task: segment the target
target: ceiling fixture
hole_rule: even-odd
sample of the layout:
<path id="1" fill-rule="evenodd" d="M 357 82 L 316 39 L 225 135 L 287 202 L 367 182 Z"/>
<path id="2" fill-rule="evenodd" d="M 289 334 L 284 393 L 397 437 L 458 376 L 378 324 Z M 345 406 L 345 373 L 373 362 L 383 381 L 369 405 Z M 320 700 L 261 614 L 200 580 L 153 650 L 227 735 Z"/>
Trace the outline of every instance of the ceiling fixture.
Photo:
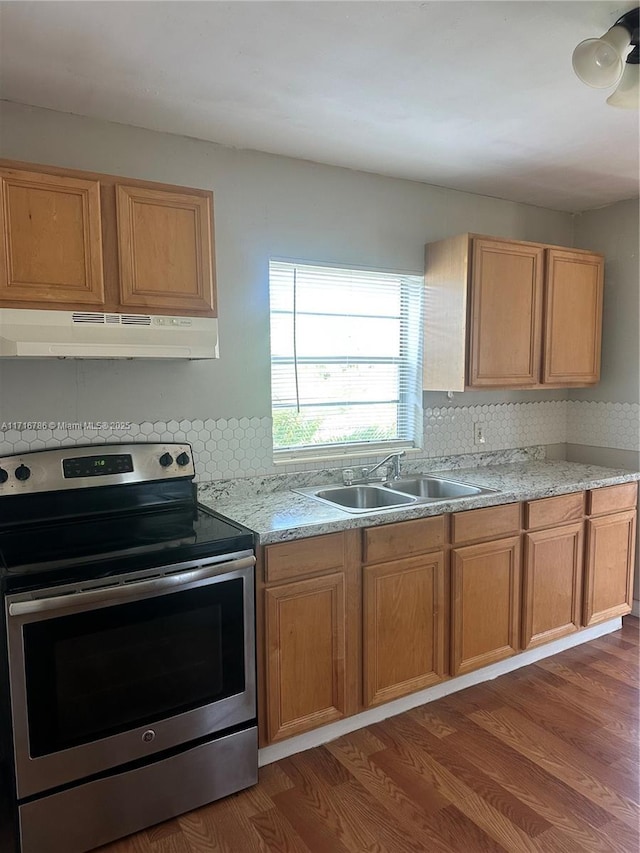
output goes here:
<path id="1" fill-rule="evenodd" d="M 639 27 L 640 7 L 636 7 L 620 17 L 602 37 L 584 40 L 574 50 L 572 60 L 575 73 L 586 84 L 594 88 L 608 88 L 617 85 L 616 89 L 607 99 L 607 104 L 626 109 L 638 109 L 640 105 L 640 68 Z"/>

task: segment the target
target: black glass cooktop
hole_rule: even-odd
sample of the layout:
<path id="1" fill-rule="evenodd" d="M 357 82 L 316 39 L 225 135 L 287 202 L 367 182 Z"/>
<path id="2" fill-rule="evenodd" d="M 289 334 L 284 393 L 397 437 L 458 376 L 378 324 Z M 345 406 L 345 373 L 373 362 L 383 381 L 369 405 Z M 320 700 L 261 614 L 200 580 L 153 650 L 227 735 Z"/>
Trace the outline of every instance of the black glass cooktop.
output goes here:
<path id="1" fill-rule="evenodd" d="M 24 525 L 0 532 L 0 565 L 5 575 L 20 575 L 64 569 L 66 574 L 84 566 L 103 567 L 106 573 L 123 572 L 151 564 L 162 565 L 253 548 L 253 534 L 245 528 L 199 505 L 109 516 L 87 517 L 47 523 Z"/>

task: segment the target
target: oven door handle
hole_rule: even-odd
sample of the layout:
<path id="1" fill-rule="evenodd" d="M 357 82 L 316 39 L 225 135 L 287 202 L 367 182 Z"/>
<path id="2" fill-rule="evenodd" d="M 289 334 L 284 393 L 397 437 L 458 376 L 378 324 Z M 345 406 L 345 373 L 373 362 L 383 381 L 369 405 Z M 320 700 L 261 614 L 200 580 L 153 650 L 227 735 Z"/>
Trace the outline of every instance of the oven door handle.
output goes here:
<path id="1" fill-rule="evenodd" d="M 253 555 L 243 558 L 167 575 L 147 580 L 133 581 L 116 586 L 70 593 L 52 597 L 15 602 L 10 603 L 8 610 L 10 616 L 14 617 L 45 612 L 61 611 L 88 605 L 105 605 L 121 602 L 151 593 L 170 591 L 175 588 L 233 572 L 253 567 L 257 561 Z"/>

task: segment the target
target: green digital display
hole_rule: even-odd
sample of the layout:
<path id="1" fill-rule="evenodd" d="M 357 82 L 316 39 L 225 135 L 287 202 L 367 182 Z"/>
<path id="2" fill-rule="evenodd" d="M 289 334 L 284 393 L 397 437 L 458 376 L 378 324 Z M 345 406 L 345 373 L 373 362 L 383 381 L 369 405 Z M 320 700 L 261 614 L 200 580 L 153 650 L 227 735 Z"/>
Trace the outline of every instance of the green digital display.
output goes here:
<path id="1" fill-rule="evenodd" d="M 131 454 L 110 454 L 102 456 L 90 456 L 69 458 L 63 460 L 63 473 L 65 478 L 79 478 L 96 476 L 113 475 L 133 472 L 133 466 Z"/>

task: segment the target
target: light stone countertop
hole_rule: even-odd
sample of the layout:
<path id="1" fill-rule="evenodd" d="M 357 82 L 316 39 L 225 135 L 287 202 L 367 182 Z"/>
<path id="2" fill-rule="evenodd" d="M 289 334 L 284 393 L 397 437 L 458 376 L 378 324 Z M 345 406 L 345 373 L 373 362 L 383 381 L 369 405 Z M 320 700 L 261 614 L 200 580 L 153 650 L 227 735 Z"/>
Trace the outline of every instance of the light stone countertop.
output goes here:
<path id="1" fill-rule="evenodd" d="M 363 514 L 353 514 L 294 492 L 286 486 L 276 490 L 259 488 L 254 484 L 247 483 L 245 488 L 221 488 L 215 484 L 199 484 L 198 499 L 202 504 L 256 532 L 262 545 L 339 531 L 402 521 L 441 514 L 563 494 L 639 480 L 639 472 L 560 461 L 528 461 L 515 463 L 431 471 L 427 473 L 500 491 L 496 493 L 438 501 L 385 510 L 375 509 Z"/>

